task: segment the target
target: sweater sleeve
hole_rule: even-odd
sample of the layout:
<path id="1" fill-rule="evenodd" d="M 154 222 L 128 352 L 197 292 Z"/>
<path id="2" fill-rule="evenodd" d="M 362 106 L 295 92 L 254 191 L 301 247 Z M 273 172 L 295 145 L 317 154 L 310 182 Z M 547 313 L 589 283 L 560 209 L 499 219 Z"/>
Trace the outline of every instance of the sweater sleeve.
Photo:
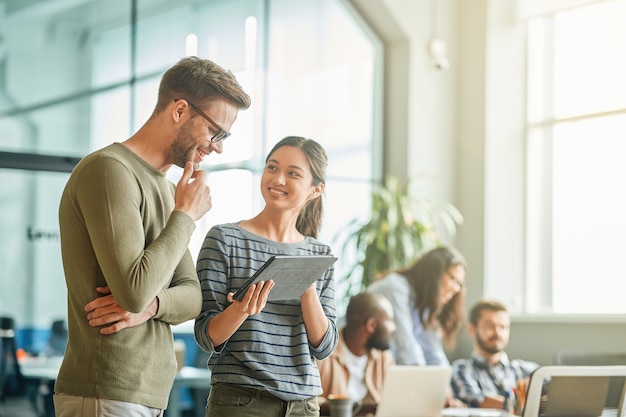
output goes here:
<path id="1" fill-rule="evenodd" d="M 321 283 L 321 287 L 319 289 L 320 281 L 317 282 L 318 288 L 318 293 L 321 304 L 328 321 L 328 328 L 326 334 L 319 346 L 315 347 L 309 345 L 312 354 L 315 358 L 320 360 L 329 356 L 336 348 L 338 341 L 338 334 L 335 302 L 334 267 L 331 267 L 325 274 Z"/>
<path id="2" fill-rule="evenodd" d="M 189 240 L 195 228 L 195 222 L 186 214 L 178 211 L 170 212 L 173 207 L 173 189 L 171 183 L 164 181 L 146 185 L 122 162 L 114 158 L 100 157 L 92 160 L 83 166 L 81 175 L 76 180 L 73 199 L 75 207 L 86 227 L 100 268 L 109 287 L 117 302 L 125 309 L 131 312 L 141 312 L 165 288 L 169 286 L 176 271 L 187 274 L 186 278 L 176 279 L 175 284 L 185 286 L 193 279 L 188 266 L 181 265 L 183 256 L 188 249 Z M 178 289 L 167 295 L 161 294 L 159 301 L 163 303 L 163 318 L 171 314 L 171 301 L 181 293 Z M 160 216 L 168 221 L 161 230 L 149 230 Z M 148 238 L 151 233 L 155 234 L 154 239 Z"/>
<path id="3" fill-rule="evenodd" d="M 176 325 L 191 319 L 195 319 L 200 312 L 202 303 L 201 291 L 194 264 L 189 251 L 187 251 L 175 271 L 170 287 L 164 289 L 158 294 L 159 302 L 159 308 L 157 313 L 154 318 L 171 324 Z"/>

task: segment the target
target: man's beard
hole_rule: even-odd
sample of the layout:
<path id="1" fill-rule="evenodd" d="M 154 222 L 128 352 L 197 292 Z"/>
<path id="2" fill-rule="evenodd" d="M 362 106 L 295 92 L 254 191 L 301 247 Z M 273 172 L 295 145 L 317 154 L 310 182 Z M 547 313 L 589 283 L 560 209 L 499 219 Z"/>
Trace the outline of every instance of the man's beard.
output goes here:
<path id="1" fill-rule="evenodd" d="M 383 327 L 379 325 L 376 330 L 368 339 L 366 343 L 366 347 L 368 350 L 373 349 L 386 350 L 390 348 L 390 343 L 389 338 L 387 338 L 383 330 Z"/>
<path id="2" fill-rule="evenodd" d="M 499 353 L 503 351 L 503 348 L 495 347 L 488 346 L 484 340 L 479 336 L 477 334 L 477 343 L 480 348 L 484 351 L 490 354 L 495 354 Z"/>
<path id="3" fill-rule="evenodd" d="M 176 138 L 170 145 L 168 152 L 168 160 L 172 163 L 184 169 L 186 162 L 192 158 L 193 152 L 197 145 L 195 139 L 191 134 L 191 128 L 190 121 L 188 121 L 184 124 L 183 124 L 176 134 Z"/>

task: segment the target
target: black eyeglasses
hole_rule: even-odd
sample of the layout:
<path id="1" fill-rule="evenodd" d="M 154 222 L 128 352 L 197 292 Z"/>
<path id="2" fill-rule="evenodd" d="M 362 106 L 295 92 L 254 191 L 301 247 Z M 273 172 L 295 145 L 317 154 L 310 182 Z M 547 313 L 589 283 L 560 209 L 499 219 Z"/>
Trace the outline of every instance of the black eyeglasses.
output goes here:
<path id="1" fill-rule="evenodd" d="M 195 105 L 187 99 L 183 99 L 190 105 L 190 107 L 217 129 L 217 133 L 209 140 L 214 143 L 221 141 L 219 140 L 224 140 L 229 137 L 231 133 L 224 130 L 215 122 Z M 174 99 L 174 103 L 175 102 L 182 99 Z"/>

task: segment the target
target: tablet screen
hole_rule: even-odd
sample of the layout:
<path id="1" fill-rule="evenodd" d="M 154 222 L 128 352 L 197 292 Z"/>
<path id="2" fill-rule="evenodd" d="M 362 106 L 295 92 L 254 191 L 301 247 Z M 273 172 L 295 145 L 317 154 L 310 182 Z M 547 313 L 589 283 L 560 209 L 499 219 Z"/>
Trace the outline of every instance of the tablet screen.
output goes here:
<path id="1" fill-rule="evenodd" d="M 234 293 L 234 299 L 240 301 L 243 297 L 250 286 L 256 282 L 273 280 L 275 284 L 268 297 L 269 301 L 279 300 L 296 299 L 318 279 L 323 276 L 327 269 L 338 259 L 331 255 L 275 255 L 270 258 L 241 288 Z"/>

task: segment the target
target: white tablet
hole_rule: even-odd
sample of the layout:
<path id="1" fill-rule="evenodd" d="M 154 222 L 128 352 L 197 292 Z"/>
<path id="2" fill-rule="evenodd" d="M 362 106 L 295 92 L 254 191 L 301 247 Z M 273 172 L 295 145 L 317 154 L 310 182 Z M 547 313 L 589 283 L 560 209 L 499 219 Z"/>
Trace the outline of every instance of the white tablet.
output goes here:
<path id="1" fill-rule="evenodd" d="M 337 258 L 331 255 L 274 255 L 238 290 L 233 295 L 234 299 L 240 301 L 244 296 L 249 286 L 260 281 L 266 282 L 270 280 L 274 280 L 274 286 L 267 297 L 269 301 L 297 299 L 310 287 L 312 283 L 322 276 L 337 259 Z"/>

